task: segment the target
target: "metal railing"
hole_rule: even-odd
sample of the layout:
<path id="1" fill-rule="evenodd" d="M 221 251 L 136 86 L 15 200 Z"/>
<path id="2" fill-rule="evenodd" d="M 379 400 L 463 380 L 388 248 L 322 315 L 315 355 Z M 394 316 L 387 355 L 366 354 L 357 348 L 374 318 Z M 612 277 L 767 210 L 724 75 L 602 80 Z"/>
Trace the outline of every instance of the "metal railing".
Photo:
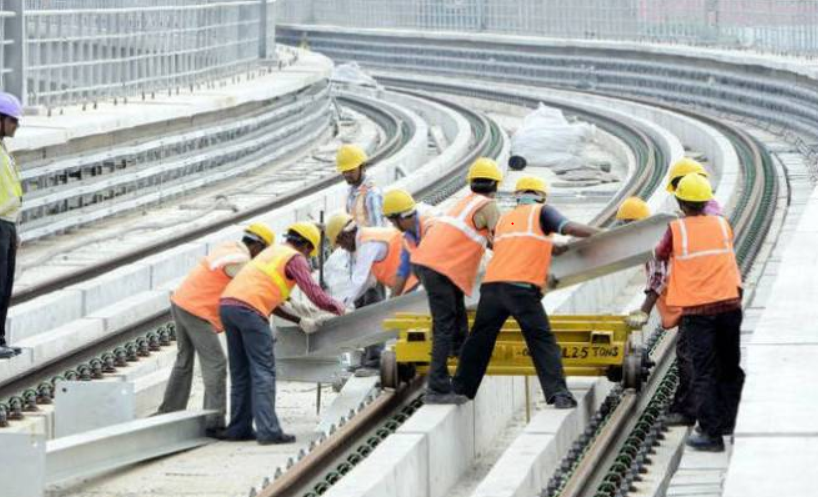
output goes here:
<path id="1" fill-rule="evenodd" d="M 579 39 L 601 39 L 671 43 L 753 50 L 761 52 L 812 58 L 818 56 L 818 0 L 473 0 L 279 0 L 277 7 L 279 21 L 285 23 L 321 24 L 367 28 L 397 28 L 514 34 Z"/>
<path id="2" fill-rule="evenodd" d="M 99 101 L 150 95 L 161 92 L 190 88 L 257 68 L 260 62 L 274 55 L 275 19 L 274 0 L 0 0 L 0 39 L 4 42 L 0 55 L 0 75 L 3 89 L 19 95 L 27 105 L 54 106 L 95 103 Z"/>

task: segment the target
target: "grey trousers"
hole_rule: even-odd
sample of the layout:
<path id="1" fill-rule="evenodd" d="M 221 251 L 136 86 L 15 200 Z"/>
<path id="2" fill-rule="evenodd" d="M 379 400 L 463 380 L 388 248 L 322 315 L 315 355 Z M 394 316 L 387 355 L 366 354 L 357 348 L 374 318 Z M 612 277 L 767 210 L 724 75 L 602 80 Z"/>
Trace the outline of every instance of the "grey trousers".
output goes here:
<path id="1" fill-rule="evenodd" d="M 167 413 L 186 409 L 190 394 L 192 384 L 194 361 L 194 355 L 198 354 L 205 388 L 204 409 L 217 411 L 217 414 L 208 417 L 206 424 L 207 429 L 216 429 L 225 427 L 227 361 L 218 337 L 210 323 L 172 304 L 171 311 L 176 327 L 178 353 L 166 388 L 163 402 L 159 408 L 159 413 Z"/>

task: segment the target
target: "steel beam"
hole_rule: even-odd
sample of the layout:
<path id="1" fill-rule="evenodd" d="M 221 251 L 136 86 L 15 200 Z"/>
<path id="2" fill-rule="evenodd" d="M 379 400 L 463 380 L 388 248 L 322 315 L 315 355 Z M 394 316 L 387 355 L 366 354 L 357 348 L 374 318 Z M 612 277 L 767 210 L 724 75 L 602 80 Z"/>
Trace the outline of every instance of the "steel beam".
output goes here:
<path id="1" fill-rule="evenodd" d="M 45 481 L 49 484 L 85 477 L 161 456 L 185 450 L 206 444 L 213 440 L 205 438 L 205 417 L 213 411 L 182 411 L 133 421 L 47 442 Z"/>

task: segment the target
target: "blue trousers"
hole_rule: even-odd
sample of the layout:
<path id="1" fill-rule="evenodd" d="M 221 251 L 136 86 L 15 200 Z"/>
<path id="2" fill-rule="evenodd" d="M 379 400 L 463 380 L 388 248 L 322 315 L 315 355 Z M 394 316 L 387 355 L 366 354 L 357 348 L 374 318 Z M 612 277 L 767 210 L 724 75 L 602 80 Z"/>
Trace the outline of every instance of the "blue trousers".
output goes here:
<path id="1" fill-rule="evenodd" d="M 268 321 L 249 309 L 233 306 L 220 306 L 220 317 L 225 327 L 227 342 L 231 388 L 230 394 L 231 406 L 230 420 L 226 433 L 229 438 L 242 438 L 252 436 L 254 420 L 257 440 L 275 439 L 283 433 L 275 411 L 276 379 L 273 338 Z"/>

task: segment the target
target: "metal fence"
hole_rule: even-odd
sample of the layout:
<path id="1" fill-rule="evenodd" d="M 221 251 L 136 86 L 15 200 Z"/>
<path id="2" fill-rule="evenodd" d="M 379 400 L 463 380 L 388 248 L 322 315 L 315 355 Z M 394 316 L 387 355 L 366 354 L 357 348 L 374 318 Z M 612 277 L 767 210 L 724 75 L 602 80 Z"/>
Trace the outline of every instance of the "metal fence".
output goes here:
<path id="1" fill-rule="evenodd" d="M 602 39 L 683 44 L 755 50 L 761 52 L 812 58 L 818 56 L 818 0 L 278 0 L 277 9 L 279 22 L 336 25 L 345 27 L 422 29 L 467 32 L 482 32 L 580 39 Z"/>
<path id="2" fill-rule="evenodd" d="M 274 0 L 0 0 L 0 40 L 4 40 L 0 63 L 3 88 L 22 97 L 27 105 L 56 106 L 146 95 L 192 87 L 256 68 L 260 61 L 274 56 L 275 18 Z"/>

